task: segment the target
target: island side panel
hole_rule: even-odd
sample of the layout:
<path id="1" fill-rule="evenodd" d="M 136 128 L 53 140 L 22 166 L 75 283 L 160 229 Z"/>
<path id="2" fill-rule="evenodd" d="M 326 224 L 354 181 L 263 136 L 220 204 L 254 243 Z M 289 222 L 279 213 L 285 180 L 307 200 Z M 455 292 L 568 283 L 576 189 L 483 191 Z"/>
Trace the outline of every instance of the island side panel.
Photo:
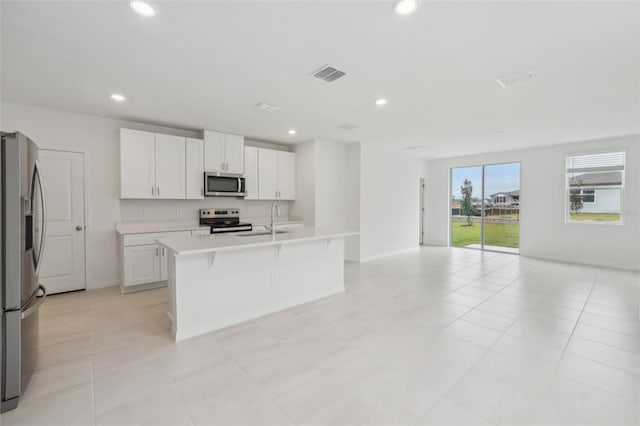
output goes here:
<path id="1" fill-rule="evenodd" d="M 174 283 L 170 277 L 171 295 L 174 306 L 174 340 L 179 341 L 332 295 L 344 292 L 344 238 L 327 239 L 190 255 L 180 255 L 175 257 Z"/>

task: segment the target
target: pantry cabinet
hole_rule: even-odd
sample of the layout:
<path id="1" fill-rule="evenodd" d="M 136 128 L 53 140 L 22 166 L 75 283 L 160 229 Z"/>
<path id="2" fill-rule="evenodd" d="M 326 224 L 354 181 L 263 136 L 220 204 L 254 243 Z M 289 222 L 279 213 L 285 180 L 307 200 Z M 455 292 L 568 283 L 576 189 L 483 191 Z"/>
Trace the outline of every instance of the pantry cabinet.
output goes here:
<path id="1" fill-rule="evenodd" d="M 296 172 L 295 153 L 268 149 L 258 149 L 258 187 L 259 199 L 264 200 L 295 200 L 296 196 Z"/>
<path id="2" fill-rule="evenodd" d="M 258 162 L 258 148 L 246 146 L 245 149 L 245 194 L 245 200 L 258 200 L 259 196 L 258 187 L 259 189 Z"/>

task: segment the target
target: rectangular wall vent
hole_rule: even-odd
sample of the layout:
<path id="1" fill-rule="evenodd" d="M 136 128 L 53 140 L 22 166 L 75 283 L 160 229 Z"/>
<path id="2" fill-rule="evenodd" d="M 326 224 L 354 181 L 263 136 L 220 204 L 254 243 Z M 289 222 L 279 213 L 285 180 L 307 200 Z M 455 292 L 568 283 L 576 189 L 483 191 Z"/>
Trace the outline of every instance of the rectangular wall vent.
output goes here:
<path id="1" fill-rule="evenodd" d="M 330 82 L 332 82 L 346 75 L 344 72 L 340 71 L 333 67 L 326 65 L 313 72 L 312 75 L 317 78 Z"/>

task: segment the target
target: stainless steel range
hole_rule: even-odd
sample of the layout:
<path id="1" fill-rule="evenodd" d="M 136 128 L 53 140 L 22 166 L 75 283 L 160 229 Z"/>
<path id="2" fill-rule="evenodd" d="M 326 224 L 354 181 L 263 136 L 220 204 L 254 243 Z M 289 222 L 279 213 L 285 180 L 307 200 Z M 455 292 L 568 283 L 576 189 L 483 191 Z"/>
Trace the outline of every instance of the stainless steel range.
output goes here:
<path id="1" fill-rule="evenodd" d="M 237 208 L 219 208 L 217 209 L 200 209 L 200 225 L 210 225 L 212 234 L 223 233 L 247 231 L 251 231 L 253 226 L 249 223 L 241 223 L 239 211 Z"/>

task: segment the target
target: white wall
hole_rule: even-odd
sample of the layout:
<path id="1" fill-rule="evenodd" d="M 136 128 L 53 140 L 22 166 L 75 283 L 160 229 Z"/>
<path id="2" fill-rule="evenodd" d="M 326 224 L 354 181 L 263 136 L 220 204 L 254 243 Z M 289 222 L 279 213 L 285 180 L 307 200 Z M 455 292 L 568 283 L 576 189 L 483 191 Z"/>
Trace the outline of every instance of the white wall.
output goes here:
<path id="1" fill-rule="evenodd" d="M 409 152 L 385 143 L 370 141 L 365 141 L 360 144 L 361 208 L 360 231 L 361 231 L 360 254 L 362 261 L 366 261 L 409 249 L 417 248 L 419 244 L 419 214 L 420 180 L 423 168 L 422 162 L 413 152 Z"/>
<path id="2" fill-rule="evenodd" d="M 445 246 L 449 244 L 449 168 L 503 162 L 521 162 L 521 194 L 520 251 L 521 255 L 547 259 L 621 268 L 640 270 L 640 221 L 639 217 L 640 189 L 640 136 L 632 136 L 565 144 L 537 148 L 427 161 L 429 199 L 427 205 L 427 243 Z M 573 223 L 565 223 L 565 157 L 569 155 L 621 149 L 626 151 L 625 186 L 623 199 L 624 207 L 624 225 Z"/>
<path id="3" fill-rule="evenodd" d="M 315 214 L 316 210 L 315 195 L 316 157 L 315 146 L 315 141 L 310 141 L 295 145 L 296 159 L 296 199 L 291 206 L 291 215 L 299 217 L 303 217 L 306 226 L 315 226 Z"/>
<path id="4" fill-rule="evenodd" d="M 31 137 L 41 148 L 84 152 L 87 197 L 86 224 L 86 248 L 87 288 L 91 289 L 119 284 L 116 234 L 114 228 L 116 221 L 142 221 L 165 220 L 196 221 L 198 208 L 220 206 L 241 207 L 241 214 L 251 217 L 270 216 L 270 201 L 244 201 L 233 199 L 175 200 L 119 200 L 119 129 L 123 127 L 193 137 L 201 137 L 201 132 L 169 128 L 97 117 L 3 102 L 0 111 L 0 130 L 5 131 L 20 131 Z M 271 145 L 256 141 L 248 141 L 248 145 L 276 148 Z M 281 203 L 282 215 L 288 215 L 289 208 L 288 203 Z M 176 207 L 182 207 L 182 215 L 177 217 Z M 149 216 L 144 216 L 144 207 L 149 208 Z"/>
<path id="5" fill-rule="evenodd" d="M 361 202 L 360 179 L 361 168 L 360 167 L 360 143 L 352 143 L 347 145 L 346 156 L 346 179 L 345 183 L 346 189 L 346 227 L 350 230 L 360 230 L 360 210 Z M 345 240 L 345 259 L 353 261 L 360 261 L 360 236 L 356 237 L 350 237 Z"/>

